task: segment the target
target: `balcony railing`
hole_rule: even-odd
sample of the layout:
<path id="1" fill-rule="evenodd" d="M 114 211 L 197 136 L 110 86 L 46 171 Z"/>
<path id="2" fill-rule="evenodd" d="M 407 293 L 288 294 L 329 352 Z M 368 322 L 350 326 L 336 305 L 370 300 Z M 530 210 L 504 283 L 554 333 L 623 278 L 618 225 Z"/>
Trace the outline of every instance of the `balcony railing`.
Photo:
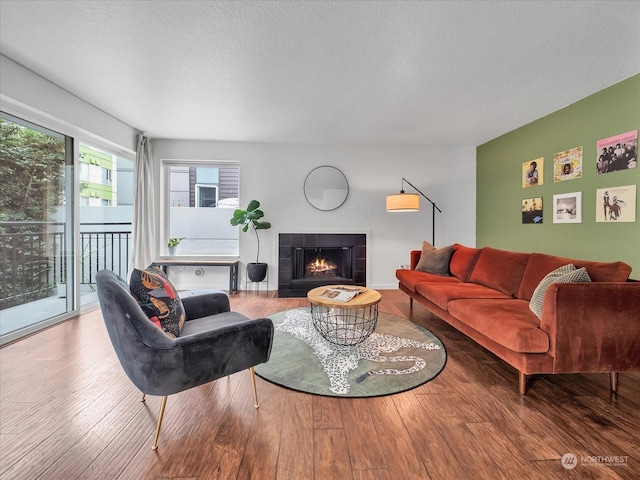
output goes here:
<path id="1" fill-rule="evenodd" d="M 68 268 L 75 268 L 67 264 L 70 247 L 66 238 L 65 224 L 60 222 L 0 222 L 0 263 L 4 272 L 3 280 L 0 284 L 0 309 L 8 308 L 52 295 L 57 286 L 67 282 Z M 131 223 L 120 223 L 84 223 L 80 225 L 80 249 L 79 256 L 81 284 L 93 290 L 97 271 L 105 269 L 111 270 L 125 278 L 128 267 L 131 242 Z"/>

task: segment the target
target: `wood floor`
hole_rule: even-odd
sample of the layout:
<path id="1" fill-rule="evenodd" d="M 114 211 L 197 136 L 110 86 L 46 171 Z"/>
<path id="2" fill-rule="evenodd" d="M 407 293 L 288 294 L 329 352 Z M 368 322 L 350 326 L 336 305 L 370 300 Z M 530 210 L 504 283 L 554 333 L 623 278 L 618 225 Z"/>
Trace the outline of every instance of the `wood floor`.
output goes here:
<path id="1" fill-rule="evenodd" d="M 609 394 L 607 374 L 540 376 L 532 379 L 527 396 L 519 396 L 517 372 L 417 305 L 411 314 L 406 296 L 398 291 L 383 291 L 380 310 L 410 319 L 428 328 L 442 340 L 449 356 L 445 369 L 436 379 L 409 392 L 380 398 L 356 399 L 322 397 L 290 391 L 257 378 L 261 407 L 254 410 L 249 374 L 245 371 L 169 398 L 158 451 L 150 450 L 160 399 L 152 396 L 141 404 L 140 395 L 125 376 L 115 356 L 98 310 L 68 321 L 0 349 L 0 479 L 255 479 L 299 480 L 304 479 L 559 479 L 636 479 L 640 477 L 640 372 L 621 374 L 618 395 Z M 232 309 L 256 317 L 307 304 L 305 299 L 281 299 L 241 292 L 232 297 Z M 578 457 L 575 469 L 564 469 L 559 459 L 568 452 Z"/>

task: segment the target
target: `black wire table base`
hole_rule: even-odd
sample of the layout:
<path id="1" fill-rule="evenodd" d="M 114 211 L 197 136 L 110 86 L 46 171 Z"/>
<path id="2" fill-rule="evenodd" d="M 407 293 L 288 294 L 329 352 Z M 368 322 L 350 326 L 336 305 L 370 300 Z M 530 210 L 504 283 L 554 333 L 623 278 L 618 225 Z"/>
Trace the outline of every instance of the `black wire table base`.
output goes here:
<path id="1" fill-rule="evenodd" d="M 350 346 L 356 345 L 362 342 L 369 337 L 376 327 L 378 316 L 378 304 L 362 307 L 352 308 L 329 307 L 311 304 L 311 311 L 313 326 L 326 340 L 337 345 Z"/>

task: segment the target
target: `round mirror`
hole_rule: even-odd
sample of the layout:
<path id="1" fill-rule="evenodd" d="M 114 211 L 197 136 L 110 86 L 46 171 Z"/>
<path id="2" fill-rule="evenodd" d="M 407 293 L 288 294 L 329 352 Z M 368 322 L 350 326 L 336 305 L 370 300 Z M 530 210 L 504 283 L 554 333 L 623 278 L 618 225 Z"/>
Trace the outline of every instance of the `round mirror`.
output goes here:
<path id="1" fill-rule="evenodd" d="M 322 166 L 314 169 L 307 176 L 304 185 L 304 191 L 307 201 L 315 208 L 326 211 L 336 209 L 344 203 L 348 195 L 349 188 L 347 180 L 345 176 L 339 169 L 329 166 Z"/>

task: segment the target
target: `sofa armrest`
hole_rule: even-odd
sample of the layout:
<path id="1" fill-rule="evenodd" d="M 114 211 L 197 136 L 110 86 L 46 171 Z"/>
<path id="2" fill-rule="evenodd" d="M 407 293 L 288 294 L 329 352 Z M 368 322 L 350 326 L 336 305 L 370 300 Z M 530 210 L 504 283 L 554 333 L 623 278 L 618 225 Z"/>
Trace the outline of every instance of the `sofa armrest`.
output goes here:
<path id="1" fill-rule="evenodd" d="M 555 358 L 554 373 L 587 372 L 616 372 L 640 368 L 640 282 L 593 282 L 583 283 L 551 284 L 547 291 L 544 302 L 540 328 L 548 334 L 550 339 L 550 347 L 549 354 Z"/>
<path id="2" fill-rule="evenodd" d="M 184 306 L 186 319 L 187 321 L 207 316 L 230 311 L 230 305 L 228 296 L 223 292 L 219 290 L 194 290 L 192 291 L 186 291 L 178 293 Z"/>

